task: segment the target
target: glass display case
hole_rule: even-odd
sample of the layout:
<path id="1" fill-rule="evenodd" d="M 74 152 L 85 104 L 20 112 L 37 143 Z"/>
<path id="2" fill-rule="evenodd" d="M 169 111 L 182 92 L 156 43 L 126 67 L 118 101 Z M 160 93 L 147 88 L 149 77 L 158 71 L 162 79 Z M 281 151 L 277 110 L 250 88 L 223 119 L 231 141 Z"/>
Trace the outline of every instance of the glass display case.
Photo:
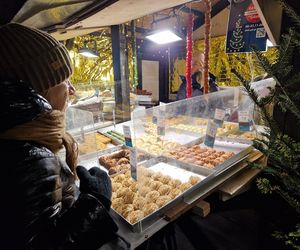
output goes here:
<path id="1" fill-rule="evenodd" d="M 202 96 L 196 97 L 144 110 L 133 112 L 130 130 L 131 134 L 124 135 L 126 144 L 127 138 L 131 139 L 133 148 L 127 149 L 123 146 L 118 151 L 103 157 L 99 164 L 105 164 L 111 175 L 113 188 L 112 205 L 112 211 L 133 231 L 142 231 L 163 215 L 165 211 L 184 199 L 191 194 L 213 183 L 215 178 L 246 157 L 252 150 L 252 139 L 256 136 L 255 125 L 253 121 L 253 114 L 254 106 L 246 93 L 237 88 L 233 88 Z"/>
<path id="2" fill-rule="evenodd" d="M 252 150 L 252 140 L 257 136 L 255 123 L 253 121 L 254 106 L 247 94 L 239 88 L 230 88 L 230 89 L 179 101 L 148 109 L 133 111 L 131 121 L 118 124 L 118 130 L 109 127 L 107 132 L 111 132 L 111 139 L 116 137 L 119 145 L 99 150 L 96 145 L 97 152 L 92 154 L 88 153 L 81 160 L 80 164 L 87 167 L 98 166 L 106 170 L 112 181 L 112 206 L 111 213 L 132 231 L 141 232 L 163 216 L 164 212 L 190 196 L 204 192 L 208 192 L 214 185 L 215 181 L 239 162 L 243 160 Z M 78 139 L 82 140 L 82 126 L 81 122 L 78 136 L 78 126 L 76 126 Z M 94 129 L 94 133 L 108 136 L 109 134 Z M 92 124 L 91 117 L 85 117 L 86 123 Z M 82 123 L 83 115 L 79 114 Z M 94 144 L 97 144 L 97 138 L 95 138 Z M 123 134 L 123 125 L 125 125 Z"/>

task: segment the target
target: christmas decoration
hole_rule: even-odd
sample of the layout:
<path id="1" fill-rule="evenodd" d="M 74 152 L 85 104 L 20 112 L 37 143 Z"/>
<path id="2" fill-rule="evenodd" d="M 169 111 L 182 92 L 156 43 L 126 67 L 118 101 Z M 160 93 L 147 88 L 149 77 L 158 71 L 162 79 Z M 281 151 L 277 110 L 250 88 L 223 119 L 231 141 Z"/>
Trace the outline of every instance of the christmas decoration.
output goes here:
<path id="1" fill-rule="evenodd" d="M 137 89 L 136 88 L 138 84 L 138 80 L 137 63 L 137 56 L 136 39 L 136 27 L 135 20 L 132 20 L 131 23 L 131 41 L 132 51 L 133 71 L 133 76 L 132 85 L 133 89 Z"/>
<path id="2" fill-rule="evenodd" d="M 205 7 L 205 41 L 204 60 L 204 94 L 207 94 L 209 89 L 209 57 L 210 45 L 210 41 L 211 21 L 211 2 L 210 0 L 206 0 L 204 1 Z"/>
<path id="3" fill-rule="evenodd" d="M 242 75 L 247 79 L 251 78 L 251 73 L 254 77 L 256 76 L 264 74 L 265 72 L 259 65 L 255 56 L 251 52 L 250 56 L 252 60 L 254 65 L 252 73 L 250 69 L 246 54 L 244 53 L 235 53 L 227 54 L 225 51 L 226 36 L 221 36 L 219 37 L 211 38 L 210 44 L 209 61 L 210 68 L 210 72 L 216 76 L 218 86 L 240 86 L 240 81 L 233 76 L 231 72 L 231 68 L 234 68 Z M 181 81 L 180 76 L 185 75 L 185 62 L 184 58 L 176 58 L 171 61 L 171 91 L 172 93 L 176 92 L 179 88 Z M 274 61 L 277 55 L 277 51 L 276 47 L 268 48 L 268 50 L 262 54 L 272 62 Z M 195 51 L 204 51 L 205 46 L 204 44 L 204 40 L 196 40 L 193 47 Z"/>
<path id="4" fill-rule="evenodd" d="M 239 52 L 242 47 L 243 49 L 245 42 L 244 44 L 243 38 L 243 34 L 241 22 L 241 18 L 239 18 L 235 25 L 235 29 L 232 34 L 232 36 L 230 40 L 230 47 L 229 52 Z"/>
<path id="5" fill-rule="evenodd" d="M 92 85 L 90 84 L 97 85 L 101 89 L 105 89 L 105 87 L 113 86 L 113 78 L 112 55 L 112 47 L 111 38 L 108 36 L 94 36 L 86 35 L 84 36 L 76 37 L 74 40 L 74 46 L 70 51 L 70 55 L 72 59 L 74 68 L 74 72 L 71 78 L 72 83 L 77 87 Z M 82 56 L 78 54 L 79 49 L 83 47 L 85 41 L 88 41 L 87 45 L 88 44 L 93 42 L 95 39 L 97 44 L 97 49 L 100 53 L 99 58 L 92 60 Z"/>
<path id="6" fill-rule="evenodd" d="M 189 98 L 192 96 L 192 89 L 191 70 L 192 50 L 193 44 L 192 34 L 193 32 L 193 14 L 189 12 L 187 28 L 186 45 L 186 87 L 186 97 Z"/>

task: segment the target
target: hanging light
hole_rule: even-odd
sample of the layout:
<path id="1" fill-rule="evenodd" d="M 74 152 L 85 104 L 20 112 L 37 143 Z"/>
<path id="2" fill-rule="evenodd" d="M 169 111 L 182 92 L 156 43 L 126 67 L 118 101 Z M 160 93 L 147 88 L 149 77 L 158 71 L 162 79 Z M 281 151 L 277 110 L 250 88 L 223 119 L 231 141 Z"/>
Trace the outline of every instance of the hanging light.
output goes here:
<path id="1" fill-rule="evenodd" d="M 182 37 L 174 31 L 167 29 L 169 30 L 164 30 L 156 31 L 146 36 L 146 38 L 158 44 L 165 44 L 174 42 L 182 40 Z"/>
<path id="2" fill-rule="evenodd" d="M 84 42 L 84 47 L 79 50 L 79 54 L 83 55 L 83 56 L 91 58 L 95 58 L 99 57 L 99 52 L 97 50 L 96 40 L 94 40 L 94 49 L 91 49 L 87 47 L 87 41 Z"/>

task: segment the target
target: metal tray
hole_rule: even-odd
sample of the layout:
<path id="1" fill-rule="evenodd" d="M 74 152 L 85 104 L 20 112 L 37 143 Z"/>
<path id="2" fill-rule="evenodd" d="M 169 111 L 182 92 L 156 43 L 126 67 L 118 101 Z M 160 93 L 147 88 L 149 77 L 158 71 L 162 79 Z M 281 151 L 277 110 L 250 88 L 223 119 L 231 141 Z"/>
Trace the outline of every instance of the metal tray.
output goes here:
<path id="1" fill-rule="evenodd" d="M 228 139 L 226 138 L 216 138 L 213 149 L 220 151 L 224 151 L 226 152 L 230 151 L 235 153 L 236 154 L 222 163 L 222 164 L 218 165 L 212 169 L 211 170 L 216 173 L 220 172 L 239 162 L 245 158 L 253 149 L 252 143 L 251 141 L 247 141 L 247 143 L 242 143 L 238 141 L 237 141 L 233 138 Z M 188 146 L 199 145 L 205 147 L 206 147 L 201 139 L 199 139 L 191 143 L 188 144 L 184 146 Z M 191 163 L 191 165 L 199 166 L 200 165 L 196 165 Z M 205 168 L 204 166 L 201 168 Z"/>
<path id="2" fill-rule="evenodd" d="M 137 233 L 141 232 L 150 226 L 156 221 L 160 218 L 164 216 L 164 213 L 168 210 L 173 207 L 181 201 L 183 201 L 185 196 L 189 195 L 192 192 L 196 190 L 199 186 L 212 172 L 206 169 L 196 166 L 191 165 L 187 163 L 180 162 L 171 158 L 163 156 L 158 156 L 160 157 L 153 158 L 138 165 L 138 167 L 142 165 L 144 167 L 150 168 L 155 165 L 159 163 L 165 163 L 173 167 L 177 168 L 181 170 L 183 169 L 190 173 L 190 176 L 195 175 L 200 177 L 201 181 L 194 185 L 190 188 L 186 190 L 178 196 L 151 214 L 148 215 L 141 220 L 134 224 L 129 223 L 123 216 L 118 213 L 111 207 L 111 212 L 114 217 L 123 224 L 130 230 Z"/>

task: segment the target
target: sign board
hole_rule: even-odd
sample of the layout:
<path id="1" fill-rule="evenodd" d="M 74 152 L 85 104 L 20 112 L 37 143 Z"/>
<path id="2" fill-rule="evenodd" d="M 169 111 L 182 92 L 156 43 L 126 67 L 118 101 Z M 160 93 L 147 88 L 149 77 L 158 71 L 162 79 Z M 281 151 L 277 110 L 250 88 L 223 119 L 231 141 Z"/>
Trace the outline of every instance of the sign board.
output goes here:
<path id="1" fill-rule="evenodd" d="M 226 41 L 226 53 L 235 53 L 250 52 L 252 51 L 251 46 L 255 47 L 261 51 L 266 51 L 267 47 L 267 34 L 256 9 L 254 3 L 253 5 L 252 0 L 232 0 L 231 2 L 229 19 L 228 23 Z"/>

